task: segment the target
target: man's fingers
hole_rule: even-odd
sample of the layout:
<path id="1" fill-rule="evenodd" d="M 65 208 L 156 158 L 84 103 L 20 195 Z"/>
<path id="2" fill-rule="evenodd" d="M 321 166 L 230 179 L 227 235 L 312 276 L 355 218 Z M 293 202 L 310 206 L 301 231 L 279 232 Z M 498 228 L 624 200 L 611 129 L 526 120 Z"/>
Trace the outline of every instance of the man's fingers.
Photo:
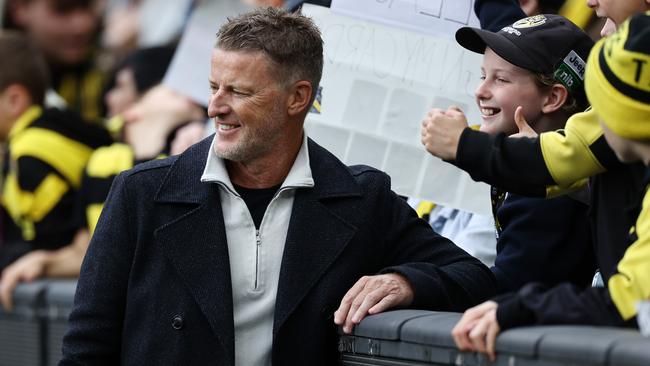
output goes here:
<path id="1" fill-rule="evenodd" d="M 397 306 L 398 301 L 398 297 L 395 295 L 389 294 L 382 299 L 368 310 L 368 314 L 377 314 Z"/>
<path id="2" fill-rule="evenodd" d="M 379 288 L 365 294 L 361 303 L 351 318 L 352 323 L 355 325 L 359 324 L 363 318 L 367 315 L 369 310 L 383 299 L 387 294 L 380 288 Z"/>
<path id="3" fill-rule="evenodd" d="M 334 322 L 338 325 L 342 325 L 348 317 L 352 303 L 357 296 L 363 289 L 367 281 L 367 277 L 361 277 L 345 295 L 342 300 L 339 307 L 334 314 Z"/>

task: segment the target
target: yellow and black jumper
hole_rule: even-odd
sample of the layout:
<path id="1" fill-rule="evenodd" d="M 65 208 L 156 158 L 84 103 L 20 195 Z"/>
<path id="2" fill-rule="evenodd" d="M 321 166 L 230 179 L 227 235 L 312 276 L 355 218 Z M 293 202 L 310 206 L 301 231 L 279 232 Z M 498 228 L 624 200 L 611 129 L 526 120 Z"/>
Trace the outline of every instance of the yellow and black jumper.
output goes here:
<path id="1" fill-rule="evenodd" d="M 83 122 L 75 113 L 32 106 L 16 121 L 9 134 L 5 149 L 2 180 L 2 197 L 4 242 L 21 239 L 30 243 L 33 249 L 54 249 L 70 243 L 78 227 L 74 214 L 77 196 L 85 166 L 93 150 L 100 146 L 110 143 L 110 135 L 103 129 Z"/>

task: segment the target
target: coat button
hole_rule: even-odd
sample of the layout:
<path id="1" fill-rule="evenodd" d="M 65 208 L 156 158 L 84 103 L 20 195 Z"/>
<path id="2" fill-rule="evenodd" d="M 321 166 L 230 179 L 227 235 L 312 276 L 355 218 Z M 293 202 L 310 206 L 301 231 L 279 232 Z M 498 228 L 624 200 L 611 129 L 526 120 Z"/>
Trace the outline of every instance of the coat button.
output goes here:
<path id="1" fill-rule="evenodd" d="M 183 318 L 179 315 L 177 315 L 173 317 L 172 321 L 172 325 L 173 329 L 178 330 L 180 330 L 183 326 Z"/>

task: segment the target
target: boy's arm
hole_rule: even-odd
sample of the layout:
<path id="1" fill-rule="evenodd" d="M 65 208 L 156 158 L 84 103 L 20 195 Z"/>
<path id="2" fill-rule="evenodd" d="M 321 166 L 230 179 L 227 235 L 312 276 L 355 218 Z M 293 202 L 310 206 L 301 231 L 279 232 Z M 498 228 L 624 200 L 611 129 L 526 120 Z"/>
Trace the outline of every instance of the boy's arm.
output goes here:
<path id="1" fill-rule="evenodd" d="M 601 173 L 620 164 L 615 155 L 604 139 L 597 117 L 592 110 L 570 116 L 564 130 L 542 133 L 538 138 L 508 138 L 502 134 L 494 136 L 468 129 L 463 130 L 459 140 L 454 164 L 467 171 L 473 179 L 486 182 L 508 191 L 530 196 L 554 196 L 572 191 L 584 185 L 588 177 Z"/>
<path id="2" fill-rule="evenodd" d="M 527 16 L 520 7 L 517 0 L 477 0 L 474 6 L 474 10 L 480 21 L 481 28 L 487 30 L 495 32 Z"/>

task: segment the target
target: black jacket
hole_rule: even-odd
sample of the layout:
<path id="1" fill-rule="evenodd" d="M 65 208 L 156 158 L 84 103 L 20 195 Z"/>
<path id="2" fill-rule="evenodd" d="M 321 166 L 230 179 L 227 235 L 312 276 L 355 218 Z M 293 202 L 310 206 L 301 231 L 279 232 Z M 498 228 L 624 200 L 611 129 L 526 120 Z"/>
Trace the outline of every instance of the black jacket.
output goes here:
<path id="1" fill-rule="evenodd" d="M 596 269 L 589 229 L 587 213 L 588 205 L 566 196 L 548 199 L 523 197 L 515 194 L 508 194 L 502 204 L 498 205 L 496 211 L 497 221 L 499 225 L 497 245 L 497 256 L 492 270 L 496 277 L 499 294 L 518 290 L 529 282 L 540 282 L 550 286 L 566 281 L 584 287 L 590 284 Z"/>
<path id="2" fill-rule="evenodd" d="M 234 365 L 234 333 L 231 284 L 226 238 L 217 184 L 199 182 L 211 142 L 212 136 L 177 157 L 142 164 L 116 178 L 83 264 L 68 332 L 64 339 L 62 365 L 87 364 L 197 364 Z M 362 276 L 384 271 L 395 271 L 407 276 L 415 292 L 415 308 L 461 311 L 495 294 L 494 278 L 487 267 L 432 231 L 426 222 L 419 219 L 407 203 L 390 190 L 388 175 L 368 167 L 347 167 L 327 151 L 310 141 L 309 156 L 315 187 L 296 191 L 281 267 L 274 319 L 272 358 L 274 365 L 332 365 L 338 362 L 337 335 L 332 315 L 346 291 Z"/>

